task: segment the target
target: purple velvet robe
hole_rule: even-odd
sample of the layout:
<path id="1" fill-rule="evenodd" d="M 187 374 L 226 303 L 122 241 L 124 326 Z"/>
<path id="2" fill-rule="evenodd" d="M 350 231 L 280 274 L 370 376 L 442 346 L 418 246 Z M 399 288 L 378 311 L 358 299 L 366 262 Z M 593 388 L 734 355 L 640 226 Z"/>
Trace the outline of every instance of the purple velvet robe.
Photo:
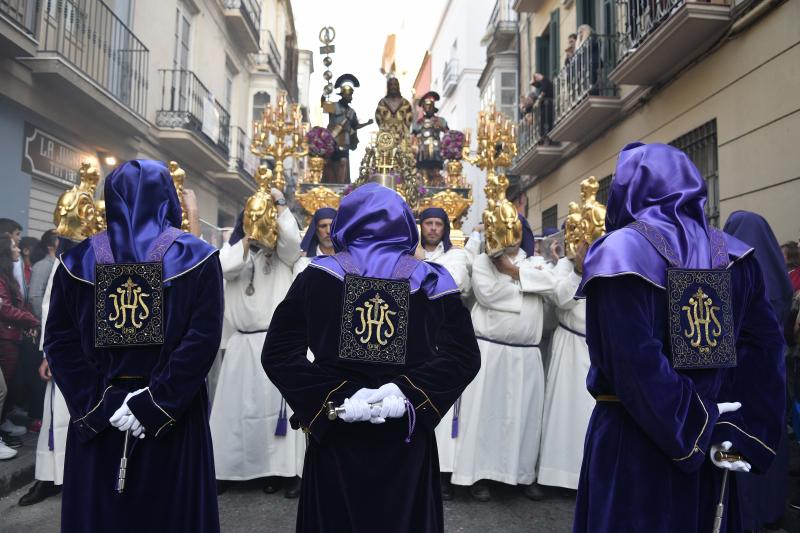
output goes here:
<path id="1" fill-rule="evenodd" d="M 672 368 L 668 353 L 666 292 L 636 276 L 598 278 L 587 286 L 587 341 L 592 365 L 586 382 L 591 395 L 617 395 L 620 401 L 599 401 L 594 409 L 587 432 L 574 525 L 574 533 L 632 532 L 703 533 L 711 531 L 723 472 L 708 460 L 709 446 L 727 440 L 750 461 L 755 472 L 764 472 L 773 460 L 784 422 L 784 390 L 783 341 L 773 309 L 765 296 L 763 276 L 755 258 L 750 255 L 732 264 L 734 322 L 738 363 L 737 368 L 677 371 Z M 730 488 L 723 532 L 742 531 L 734 476 L 730 476 Z M 719 416 L 716 403 L 741 401 L 741 410 Z"/>

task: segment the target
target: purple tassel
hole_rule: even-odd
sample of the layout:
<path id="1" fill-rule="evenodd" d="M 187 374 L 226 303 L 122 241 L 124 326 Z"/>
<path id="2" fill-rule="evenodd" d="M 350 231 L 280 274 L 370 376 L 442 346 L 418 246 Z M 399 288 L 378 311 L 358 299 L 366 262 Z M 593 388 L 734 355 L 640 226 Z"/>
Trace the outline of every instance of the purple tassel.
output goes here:
<path id="1" fill-rule="evenodd" d="M 54 451 L 54 410 L 53 399 L 55 392 L 55 386 L 52 382 L 50 391 L 51 395 L 50 400 L 51 417 L 50 424 L 48 430 L 48 447 L 50 451 Z"/>
<path id="2" fill-rule="evenodd" d="M 281 405 L 278 419 L 275 431 L 275 436 L 287 436 L 287 416 L 286 403 L 284 398 L 281 398 Z"/>
<path id="3" fill-rule="evenodd" d="M 453 416 L 451 430 L 451 438 L 455 439 L 458 437 L 459 429 L 459 419 L 461 398 L 460 396 L 456 401 L 453 408 Z"/>

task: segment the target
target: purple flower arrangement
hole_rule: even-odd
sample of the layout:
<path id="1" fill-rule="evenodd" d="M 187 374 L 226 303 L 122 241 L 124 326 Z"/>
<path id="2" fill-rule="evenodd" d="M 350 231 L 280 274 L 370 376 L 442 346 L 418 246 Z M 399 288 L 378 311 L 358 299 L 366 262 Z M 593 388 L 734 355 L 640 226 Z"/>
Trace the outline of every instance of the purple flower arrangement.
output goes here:
<path id="1" fill-rule="evenodd" d="M 465 135 L 461 131 L 455 130 L 450 130 L 442 137 L 440 145 L 440 152 L 443 159 L 450 160 L 461 160 L 465 141 Z"/>
<path id="2" fill-rule="evenodd" d="M 418 193 L 420 197 L 424 197 L 427 193 L 427 191 L 426 187 L 422 186 L 419 186 L 418 191 Z"/>
<path id="3" fill-rule="evenodd" d="M 308 144 L 309 155 L 317 157 L 322 157 L 326 158 L 331 156 L 334 152 L 336 145 L 335 140 L 331 133 L 324 127 L 316 126 L 311 129 L 306 135 L 306 140 Z"/>

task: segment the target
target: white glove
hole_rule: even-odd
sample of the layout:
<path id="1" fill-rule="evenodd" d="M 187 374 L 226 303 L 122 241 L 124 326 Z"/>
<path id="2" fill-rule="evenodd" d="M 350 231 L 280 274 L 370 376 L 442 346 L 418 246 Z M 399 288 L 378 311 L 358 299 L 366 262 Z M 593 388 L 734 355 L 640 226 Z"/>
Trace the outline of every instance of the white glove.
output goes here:
<path id="1" fill-rule="evenodd" d="M 386 418 L 399 418 L 405 415 L 406 410 L 405 399 L 398 396 L 387 396 L 381 400 L 381 408 L 376 407 L 372 408 L 372 416 L 369 421 L 374 424 L 380 424 L 385 422 Z"/>
<path id="2" fill-rule="evenodd" d="M 735 472 L 749 472 L 751 469 L 751 464 L 744 460 L 738 461 L 716 461 L 716 453 L 719 451 L 728 452 L 731 448 L 733 444 L 729 441 L 725 441 L 720 444 L 715 444 L 710 447 L 710 458 L 713 464 L 719 468 Z"/>
<path id="3" fill-rule="evenodd" d="M 110 424 L 123 432 L 131 430 L 134 437 L 145 438 L 144 427 L 133 414 L 130 410 L 127 404 L 128 400 L 134 396 L 148 389 L 144 388 L 128 394 L 122 404 L 109 419 Z"/>
<path id="4" fill-rule="evenodd" d="M 719 414 L 721 415 L 728 412 L 734 412 L 741 408 L 742 404 L 739 402 L 726 402 L 722 403 L 717 404 Z"/>
<path id="5" fill-rule="evenodd" d="M 364 399 L 346 398 L 343 405 L 345 412 L 339 418 L 348 423 L 355 422 L 360 422 L 370 420 L 371 416 L 371 409 L 368 403 Z"/>
<path id="6" fill-rule="evenodd" d="M 378 390 L 378 389 L 361 388 L 355 393 L 351 396 L 351 400 L 363 400 L 367 401 L 370 396 Z"/>
<path id="7" fill-rule="evenodd" d="M 364 399 L 369 403 L 376 403 L 381 401 L 385 398 L 391 396 L 399 397 L 401 399 L 405 399 L 406 397 L 396 384 L 392 383 L 388 383 L 375 390 L 372 390 L 372 394 Z"/>

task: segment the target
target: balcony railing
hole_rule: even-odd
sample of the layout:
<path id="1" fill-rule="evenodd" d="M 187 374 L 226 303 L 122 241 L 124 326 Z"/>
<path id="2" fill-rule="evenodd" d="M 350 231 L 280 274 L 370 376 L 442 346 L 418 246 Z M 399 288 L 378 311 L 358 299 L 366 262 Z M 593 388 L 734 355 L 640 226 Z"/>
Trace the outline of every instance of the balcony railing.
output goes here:
<path id="1" fill-rule="evenodd" d="M 41 52 L 56 54 L 75 67 L 130 110 L 142 117 L 146 111 L 146 97 L 148 82 L 148 71 L 149 51 L 118 17 L 100 0 L 47 0 L 45 6 Z M 0 5 L 7 3 L 3 0 Z"/>
<path id="2" fill-rule="evenodd" d="M 622 0 L 618 5 L 617 27 L 620 35 L 619 44 L 619 53 L 620 57 L 637 48 L 645 38 L 661 25 L 671 14 L 684 4 L 684 0 Z"/>
<path id="3" fill-rule="evenodd" d="M 224 0 L 224 7 L 227 9 L 239 9 L 243 17 L 256 37 L 259 36 L 261 16 L 261 3 L 254 0 Z"/>
<path id="4" fill-rule="evenodd" d="M 497 0 L 494 7 L 487 26 L 490 31 L 516 31 L 517 27 L 518 16 L 517 12 L 513 9 L 514 0 Z"/>
<path id="5" fill-rule="evenodd" d="M 250 139 L 245 131 L 239 127 L 232 127 L 231 129 L 233 142 L 230 160 L 230 169 L 234 170 L 252 177 L 255 173 L 258 165 L 258 158 L 250 152 Z"/>
<path id="6" fill-rule="evenodd" d="M 162 93 L 161 106 L 157 113 L 156 124 L 162 127 L 185 129 L 196 133 L 227 159 L 229 154 L 230 126 L 230 116 L 227 110 L 218 102 L 193 72 L 186 70 L 160 70 L 162 78 Z"/>
<path id="7" fill-rule="evenodd" d="M 37 16 L 38 10 L 39 0 L 0 0 L 0 14 L 11 21 L 26 33 L 32 36 L 36 36 L 37 24 L 39 17 Z"/>
<path id="8" fill-rule="evenodd" d="M 458 79 L 458 67 L 459 63 L 457 58 L 450 58 L 445 64 L 442 77 L 442 83 L 444 96 L 448 96 L 456 87 Z"/>
<path id="9" fill-rule="evenodd" d="M 616 36 L 592 34 L 575 52 L 573 56 L 560 71 L 555 81 L 555 123 L 559 121 L 581 102 L 586 98 L 592 96 L 618 96 L 618 89 L 608 78 L 608 74 L 616 65 L 617 50 L 616 45 Z"/>
<path id="10" fill-rule="evenodd" d="M 554 103 L 553 98 L 545 97 L 541 97 L 537 99 L 529 113 L 525 113 L 519 123 L 518 140 L 518 152 L 522 157 L 532 146 L 549 143 L 548 136 L 554 122 Z"/>

